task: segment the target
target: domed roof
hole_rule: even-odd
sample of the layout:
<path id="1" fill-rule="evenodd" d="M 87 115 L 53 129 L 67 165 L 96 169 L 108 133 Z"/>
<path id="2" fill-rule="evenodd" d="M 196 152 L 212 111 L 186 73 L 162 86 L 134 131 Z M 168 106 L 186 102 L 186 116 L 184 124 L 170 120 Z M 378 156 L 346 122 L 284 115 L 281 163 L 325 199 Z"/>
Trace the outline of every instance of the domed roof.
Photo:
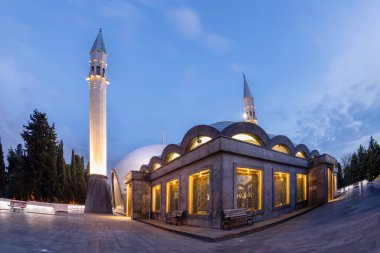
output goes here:
<path id="1" fill-rule="evenodd" d="M 167 145 L 151 145 L 142 147 L 135 150 L 125 155 L 115 167 L 112 171 L 116 174 L 122 193 L 125 193 L 124 187 L 122 187 L 124 180 L 125 175 L 129 172 L 133 170 L 138 171 L 142 165 L 149 163 L 150 159 L 154 156 L 160 156 Z"/>

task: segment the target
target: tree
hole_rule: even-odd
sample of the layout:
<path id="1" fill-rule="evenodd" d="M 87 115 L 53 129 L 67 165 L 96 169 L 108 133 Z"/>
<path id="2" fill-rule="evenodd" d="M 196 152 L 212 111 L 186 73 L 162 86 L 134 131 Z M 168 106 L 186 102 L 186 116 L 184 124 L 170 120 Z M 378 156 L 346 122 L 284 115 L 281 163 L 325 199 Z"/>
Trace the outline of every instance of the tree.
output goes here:
<path id="1" fill-rule="evenodd" d="M 357 152 L 357 173 L 358 171 L 357 177 L 357 181 L 361 181 L 365 179 L 366 177 L 366 171 L 367 155 L 367 151 L 361 144 Z"/>
<path id="2" fill-rule="evenodd" d="M 76 202 L 77 184 L 77 180 L 76 171 L 77 165 L 76 167 L 75 153 L 73 149 L 72 151 L 70 169 L 70 180 L 71 180 L 68 185 L 70 186 L 70 199 L 69 197 L 70 202 Z"/>
<path id="3" fill-rule="evenodd" d="M 6 176 L 5 166 L 4 159 L 4 155 L 1 141 L 1 137 L 0 140 L 0 197 L 4 197 L 5 196 L 5 192 Z"/>
<path id="4" fill-rule="evenodd" d="M 64 203 L 67 201 L 67 188 L 68 188 L 67 184 L 68 184 L 67 180 L 66 165 L 64 157 L 63 141 L 61 140 L 58 146 L 57 153 L 57 181 L 57 197 L 59 201 L 59 202 Z"/>
<path id="5" fill-rule="evenodd" d="M 337 188 L 342 188 L 344 186 L 344 182 L 343 177 L 342 167 L 340 163 L 338 163 L 338 164 L 337 168 L 338 166 L 337 181 Z"/>
<path id="6" fill-rule="evenodd" d="M 366 177 L 369 181 L 373 181 L 380 173 L 380 163 L 379 165 L 380 157 L 380 150 L 379 146 L 372 136 L 371 136 L 368 147 L 366 163 Z"/>
<path id="7" fill-rule="evenodd" d="M 84 165 L 84 161 L 83 157 L 79 157 L 78 155 L 75 155 L 76 173 L 77 186 L 76 189 L 76 202 L 79 204 L 84 204 L 86 196 L 86 186 L 85 179 L 84 175 L 85 175 Z"/>
<path id="8" fill-rule="evenodd" d="M 88 161 L 86 168 L 85 174 L 85 178 L 86 186 L 87 186 L 90 173 L 90 161 Z"/>
<path id="9" fill-rule="evenodd" d="M 10 197 L 18 199 L 27 200 L 28 198 L 28 189 L 26 185 L 28 181 L 28 178 L 25 167 L 25 156 L 21 144 L 19 144 L 15 150 L 11 148 L 9 149 L 7 158 L 8 162 L 8 169 L 7 167 L 8 172 L 9 192 Z"/>
<path id="10" fill-rule="evenodd" d="M 65 168 L 67 180 L 66 188 L 65 189 L 65 194 L 64 199 L 65 203 L 70 203 L 72 200 L 71 180 L 71 171 L 70 169 L 71 165 L 69 164 L 65 164 Z"/>
<path id="11" fill-rule="evenodd" d="M 27 185 L 28 197 L 32 199 L 44 201 L 51 201 L 56 200 L 57 190 L 57 172 L 56 168 L 57 164 L 57 141 L 54 124 L 50 126 L 45 113 L 34 110 L 32 115 L 30 115 L 30 120 L 26 126 L 24 124 L 24 129 L 21 135 L 24 140 L 27 153 L 26 160 L 28 179 Z"/>

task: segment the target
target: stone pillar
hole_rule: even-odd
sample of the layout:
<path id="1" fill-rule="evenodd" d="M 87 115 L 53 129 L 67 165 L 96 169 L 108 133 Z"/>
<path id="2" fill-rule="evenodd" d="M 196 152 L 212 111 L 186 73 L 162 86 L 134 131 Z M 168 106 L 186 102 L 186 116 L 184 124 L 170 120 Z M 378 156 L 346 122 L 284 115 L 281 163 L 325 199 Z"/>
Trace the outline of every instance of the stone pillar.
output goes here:
<path id="1" fill-rule="evenodd" d="M 110 188 L 107 181 L 107 176 L 93 174 L 89 176 L 89 179 L 87 189 L 87 194 L 84 213 L 88 213 L 112 214 L 111 197 Z"/>

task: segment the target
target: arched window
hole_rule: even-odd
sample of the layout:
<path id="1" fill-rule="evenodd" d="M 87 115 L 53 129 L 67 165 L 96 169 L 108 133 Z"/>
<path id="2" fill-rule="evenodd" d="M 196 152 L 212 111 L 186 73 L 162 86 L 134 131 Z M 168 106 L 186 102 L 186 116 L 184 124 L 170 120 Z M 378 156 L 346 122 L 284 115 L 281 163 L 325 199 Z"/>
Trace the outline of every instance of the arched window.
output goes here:
<path id="1" fill-rule="evenodd" d="M 306 154 L 302 151 L 298 151 L 300 152 L 297 152 L 295 156 L 303 159 L 307 159 Z"/>
<path id="2" fill-rule="evenodd" d="M 188 147 L 188 151 L 189 151 L 193 150 L 206 143 L 212 140 L 213 139 L 207 136 L 199 136 L 194 138 L 193 138 Z"/>
<path id="3" fill-rule="evenodd" d="M 158 163 L 154 163 L 152 166 L 152 171 L 154 171 L 160 168 L 162 166 Z"/>
<path id="4" fill-rule="evenodd" d="M 284 153 L 288 154 L 292 154 L 291 153 L 289 149 L 286 145 L 280 144 L 273 146 L 272 149 L 273 150 Z"/>
<path id="5" fill-rule="evenodd" d="M 166 163 L 168 163 L 178 158 L 179 157 L 181 156 L 177 153 L 173 152 L 172 152 L 170 153 L 169 153 L 166 159 Z"/>
<path id="6" fill-rule="evenodd" d="M 249 133 L 240 133 L 233 136 L 231 137 L 234 139 L 241 141 L 248 142 L 248 143 L 260 146 L 263 146 L 261 141 L 260 138 L 253 134 Z"/>

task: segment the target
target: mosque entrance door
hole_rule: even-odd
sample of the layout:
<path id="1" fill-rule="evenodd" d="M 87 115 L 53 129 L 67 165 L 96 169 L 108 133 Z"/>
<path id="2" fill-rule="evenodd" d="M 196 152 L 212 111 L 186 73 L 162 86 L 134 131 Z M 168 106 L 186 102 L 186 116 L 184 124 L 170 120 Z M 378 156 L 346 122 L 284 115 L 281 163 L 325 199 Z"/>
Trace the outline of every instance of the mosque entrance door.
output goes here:
<path id="1" fill-rule="evenodd" d="M 131 218 L 132 216 L 132 185 L 130 182 L 127 186 L 126 207 L 126 216 Z"/>

